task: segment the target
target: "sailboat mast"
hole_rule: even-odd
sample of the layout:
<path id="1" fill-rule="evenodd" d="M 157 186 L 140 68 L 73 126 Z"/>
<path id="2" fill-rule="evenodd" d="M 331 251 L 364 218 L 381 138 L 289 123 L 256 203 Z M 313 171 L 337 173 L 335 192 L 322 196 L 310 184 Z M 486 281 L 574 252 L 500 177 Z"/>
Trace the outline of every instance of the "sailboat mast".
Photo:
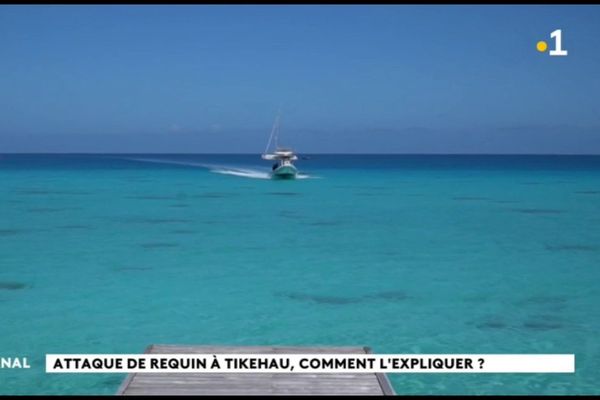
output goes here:
<path id="1" fill-rule="evenodd" d="M 275 134 L 275 149 L 279 149 L 278 140 L 280 129 L 280 111 L 277 116 L 277 128 Z"/>
<path id="2" fill-rule="evenodd" d="M 278 146 L 279 123 L 280 117 L 280 113 L 278 113 L 278 114 L 273 125 L 270 137 L 264 152 L 265 154 L 268 153 L 271 143 L 275 138 L 275 148 L 279 147 Z"/>

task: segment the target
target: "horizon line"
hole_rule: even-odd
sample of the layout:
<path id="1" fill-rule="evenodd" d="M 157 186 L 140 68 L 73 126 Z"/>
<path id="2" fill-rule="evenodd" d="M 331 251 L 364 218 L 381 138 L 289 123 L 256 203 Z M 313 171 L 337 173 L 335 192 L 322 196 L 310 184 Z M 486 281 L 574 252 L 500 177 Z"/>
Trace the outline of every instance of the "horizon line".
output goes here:
<path id="1" fill-rule="evenodd" d="M 364 153 L 358 152 L 347 152 L 349 153 L 339 152 L 332 153 L 326 152 L 308 152 L 297 154 L 301 156 L 304 155 L 379 155 L 424 156 L 445 156 L 449 155 L 462 156 L 600 156 L 600 153 L 462 153 L 458 152 L 444 153 L 424 153 L 414 152 L 401 153 L 397 152 L 389 153 L 368 152 Z M 5 155 L 116 155 L 207 155 L 261 155 L 262 152 L 192 152 L 1 152 L 0 156 Z"/>

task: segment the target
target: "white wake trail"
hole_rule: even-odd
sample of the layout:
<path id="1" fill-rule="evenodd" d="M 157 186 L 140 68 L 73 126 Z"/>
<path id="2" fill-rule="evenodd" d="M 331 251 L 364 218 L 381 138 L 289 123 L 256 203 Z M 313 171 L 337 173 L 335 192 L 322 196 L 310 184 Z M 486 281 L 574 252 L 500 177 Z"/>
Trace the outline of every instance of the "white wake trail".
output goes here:
<path id="1" fill-rule="evenodd" d="M 177 165 L 190 166 L 206 168 L 212 168 L 213 166 L 208 164 L 186 161 L 168 160 L 164 159 L 144 158 L 126 158 L 126 160 L 135 161 L 154 163 L 165 164 Z"/>
<path id="2" fill-rule="evenodd" d="M 228 167 L 224 166 L 216 166 L 218 167 L 211 168 L 210 171 L 216 173 L 227 175 L 232 175 L 246 178 L 257 179 L 272 179 L 268 172 L 250 169 L 245 169 Z"/>
<path id="3" fill-rule="evenodd" d="M 222 174 L 254 179 L 271 179 L 271 175 L 268 171 L 243 168 L 232 167 L 226 166 L 219 166 L 211 169 L 211 172 Z M 295 179 L 302 179 L 317 178 L 307 174 L 298 173 Z"/>
<path id="4" fill-rule="evenodd" d="M 252 179 L 271 179 L 271 173 L 267 170 L 245 168 L 234 166 L 208 164 L 189 161 L 184 161 L 150 158 L 126 158 L 127 160 L 134 161 L 178 165 L 206 168 L 211 172 L 225 175 L 229 175 Z M 317 178 L 317 177 L 302 173 L 298 173 L 295 179 L 304 179 Z"/>

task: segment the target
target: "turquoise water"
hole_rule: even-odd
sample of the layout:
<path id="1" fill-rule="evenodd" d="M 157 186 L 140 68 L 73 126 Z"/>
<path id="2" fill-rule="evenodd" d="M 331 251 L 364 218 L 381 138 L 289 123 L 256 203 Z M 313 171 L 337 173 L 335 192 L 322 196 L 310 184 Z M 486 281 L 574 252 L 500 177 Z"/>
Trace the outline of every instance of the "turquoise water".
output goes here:
<path id="1" fill-rule="evenodd" d="M 113 394 L 124 376 L 111 374 L 44 374 L 46 353 L 141 353 L 148 344 L 305 345 L 367 345 L 377 353 L 575 353 L 576 374 L 390 374 L 396 392 L 408 394 L 600 394 L 600 288 L 600 157 L 466 156 L 315 156 L 297 163 L 308 179 L 285 181 L 264 180 L 268 167 L 256 156 L 99 156 L 1 155 L 0 166 L 0 356 L 28 356 L 31 370 L 0 370 L 0 394 Z"/>

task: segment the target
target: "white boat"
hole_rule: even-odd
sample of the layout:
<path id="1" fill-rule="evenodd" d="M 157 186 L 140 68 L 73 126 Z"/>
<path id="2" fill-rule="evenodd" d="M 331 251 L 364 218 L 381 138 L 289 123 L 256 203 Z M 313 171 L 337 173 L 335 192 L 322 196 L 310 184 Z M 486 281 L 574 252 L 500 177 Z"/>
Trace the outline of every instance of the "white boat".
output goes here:
<path id="1" fill-rule="evenodd" d="M 262 159 L 267 160 L 275 161 L 272 167 L 271 177 L 275 179 L 292 179 L 296 178 L 298 171 L 292 162 L 297 160 L 298 158 L 294 153 L 292 149 L 279 147 L 278 143 L 278 139 L 280 127 L 280 114 L 277 115 L 275 122 L 265 151 L 262 155 Z M 273 152 L 269 153 L 269 149 L 273 141 L 276 149 Z"/>

